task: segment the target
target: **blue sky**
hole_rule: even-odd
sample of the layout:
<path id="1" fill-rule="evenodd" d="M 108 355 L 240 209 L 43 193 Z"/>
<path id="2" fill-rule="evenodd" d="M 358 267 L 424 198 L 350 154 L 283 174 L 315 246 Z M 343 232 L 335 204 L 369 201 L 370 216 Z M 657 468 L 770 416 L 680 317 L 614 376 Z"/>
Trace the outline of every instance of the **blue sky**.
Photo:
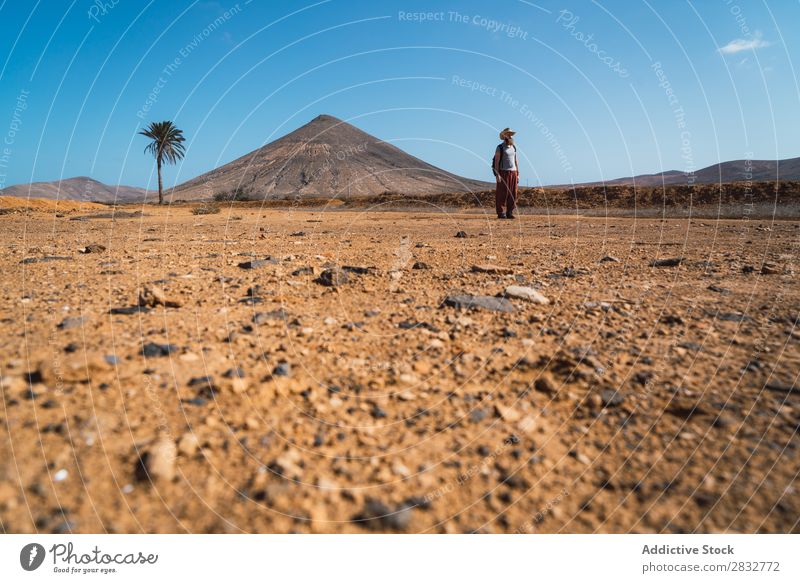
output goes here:
<path id="1" fill-rule="evenodd" d="M 0 1 L 0 186 L 88 175 L 107 183 L 155 187 L 154 164 L 143 152 L 145 139 L 135 135 L 148 120 L 172 119 L 189 139 L 186 161 L 165 171 L 165 186 L 182 182 L 251 151 L 325 113 L 337 116 L 433 164 L 468 177 L 492 179 L 488 165 L 500 128 L 516 128 L 523 184 L 556 184 L 604 179 L 669 169 L 690 170 L 733 158 L 774 159 L 800 156 L 800 1 L 671 1 L 451 2 L 330 0 L 322 2 L 70 0 Z"/>

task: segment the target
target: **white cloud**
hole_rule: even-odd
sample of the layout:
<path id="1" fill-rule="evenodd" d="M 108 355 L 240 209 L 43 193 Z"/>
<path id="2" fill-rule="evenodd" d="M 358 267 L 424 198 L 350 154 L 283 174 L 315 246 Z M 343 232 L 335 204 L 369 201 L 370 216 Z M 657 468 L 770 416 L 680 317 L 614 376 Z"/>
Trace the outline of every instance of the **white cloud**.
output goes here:
<path id="1" fill-rule="evenodd" d="M 735 54 L 744 51 L 754 50 L 770 46 L 770 42 L 762 40 L 759 34 L 757 34 L 750 38 L 742 38 L 731 41 L 726 45 L 717 50 L 722 54 Z"/>

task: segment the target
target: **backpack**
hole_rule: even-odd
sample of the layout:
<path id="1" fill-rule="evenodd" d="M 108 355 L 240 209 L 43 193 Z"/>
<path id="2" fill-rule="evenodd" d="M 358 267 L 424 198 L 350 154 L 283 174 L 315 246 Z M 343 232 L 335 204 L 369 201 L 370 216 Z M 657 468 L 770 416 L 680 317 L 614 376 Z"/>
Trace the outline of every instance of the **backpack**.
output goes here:
<path id="1" fill-rule="evenodd" d="M 490 160 L 490 166 L 492 170 L 493 176 L 497 176 L 494 165 L 494 155 Z M 495 154 L 496 154 L 503 144 L 499 144 L 496 148 L 495 150 Z M 516 147 L 513 143 L 511 146 L 514 150 L 514 151 L 516 155 Z M 502 163 L 502 151 L 501 154 L 501 158 L 499 162 Z"/>

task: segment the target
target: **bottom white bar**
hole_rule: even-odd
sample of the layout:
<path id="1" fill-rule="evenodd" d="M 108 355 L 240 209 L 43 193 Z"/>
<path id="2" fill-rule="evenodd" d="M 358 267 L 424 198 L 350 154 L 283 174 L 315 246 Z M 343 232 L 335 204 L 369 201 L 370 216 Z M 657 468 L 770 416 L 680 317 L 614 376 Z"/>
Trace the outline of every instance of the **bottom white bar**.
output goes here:
<path id="1" fill-rule="evenodd" d="M 623 581 L 666 580 L 677 576 L 686 581 L 799 581 L 798 556 L 800 537 L 787 535 L 372 535 L 1 535 L 0 540 L 0 581 L 46 581 L 55 580 L 160 581 L 175 577 L 197 577 L 206 582 L 221 577 L 244 577 L 273 581 L 375 582 L 444 581 L 546 581 L 587 577 L 586 581 Z"/>

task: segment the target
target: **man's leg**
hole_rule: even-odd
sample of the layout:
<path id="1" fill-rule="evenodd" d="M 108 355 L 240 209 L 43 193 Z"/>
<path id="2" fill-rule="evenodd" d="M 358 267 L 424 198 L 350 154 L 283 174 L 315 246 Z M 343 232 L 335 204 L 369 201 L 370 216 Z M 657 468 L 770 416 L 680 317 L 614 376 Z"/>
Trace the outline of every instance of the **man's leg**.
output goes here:
<path id="1" fill-rule="evenodd" d="M 495 195 L 496 209 L 497 216 L 500 218 L 505 218 L 505 201 L 506 197 L 505 190 L 505 183 L 503 177 L 504 172 L 500 171 L 498 175 L 501 179 L 496 182 L 496 191 Z"/>
<path id="2" fill-rule="evenodd" d="M 507 178 L 507 195 L 505 204 L 506 208 L 506 214 L 507 218 L 513 218 L 513 214 L 516 209 L 518 186 L 518 176 L 517 172 L 509 172 Z"/>

